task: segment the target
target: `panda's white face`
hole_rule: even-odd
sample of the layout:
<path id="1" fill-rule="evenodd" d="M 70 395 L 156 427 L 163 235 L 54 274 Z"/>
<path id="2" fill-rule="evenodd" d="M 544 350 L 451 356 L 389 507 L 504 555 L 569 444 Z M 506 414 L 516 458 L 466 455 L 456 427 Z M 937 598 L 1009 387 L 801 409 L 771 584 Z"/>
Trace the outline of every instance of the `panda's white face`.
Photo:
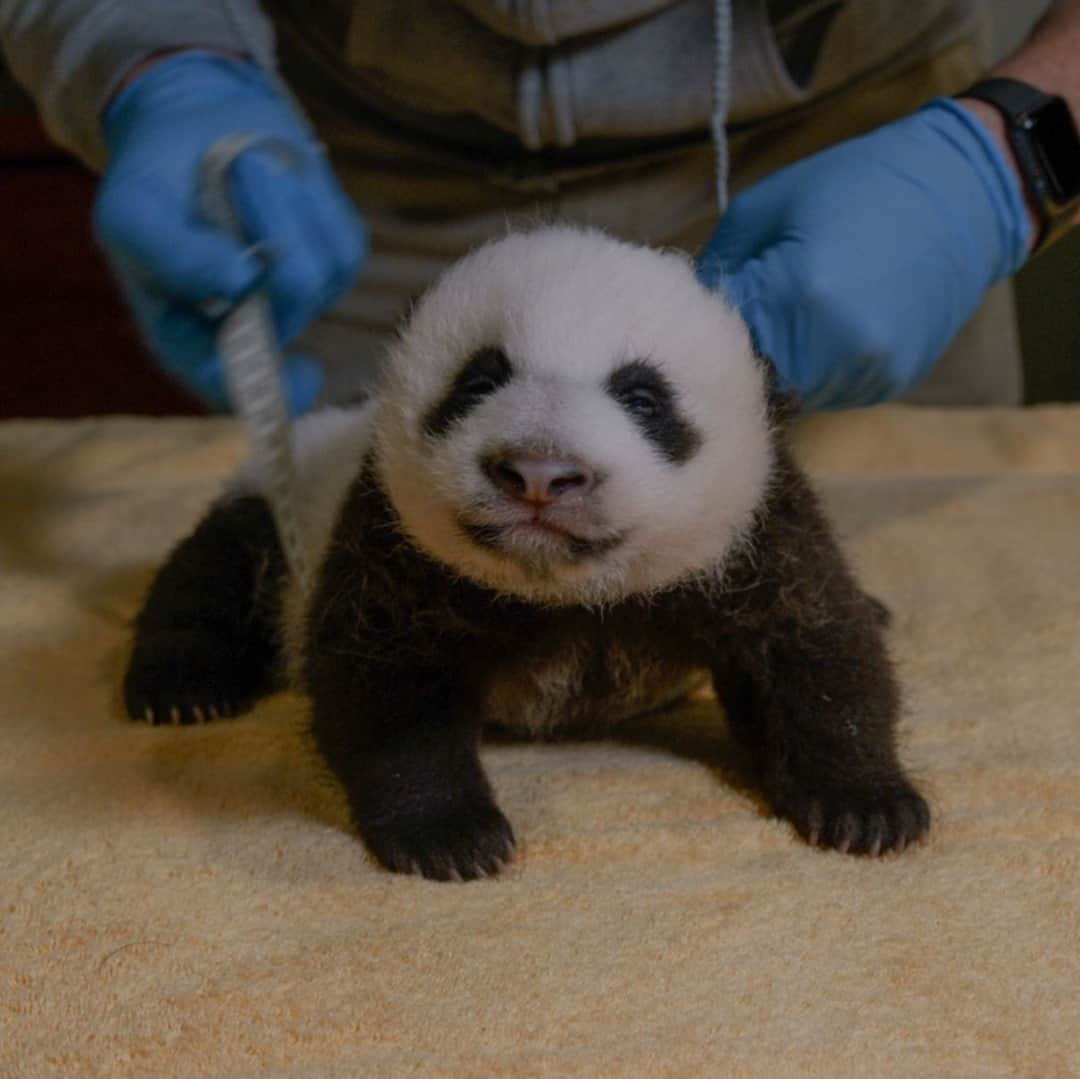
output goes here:
<path id="1" fill-rule="evenodd" d="M 720 569 L 733 546 L 744 535 L 766 490 L 772 462 L 764 377 L 741 319 L 717 296 L 699 285 L 686 258 L 617 242 L 597 232 L 562 227 L 514 235 L 486 245 L 453 266 L 420 302 L 393 350 L 376 417 L 377 459 L 383 483 L 411 539 L 453 570 L 489 588 L 540 603 L 597 605 L 665 587 L 695 572 Z"/>

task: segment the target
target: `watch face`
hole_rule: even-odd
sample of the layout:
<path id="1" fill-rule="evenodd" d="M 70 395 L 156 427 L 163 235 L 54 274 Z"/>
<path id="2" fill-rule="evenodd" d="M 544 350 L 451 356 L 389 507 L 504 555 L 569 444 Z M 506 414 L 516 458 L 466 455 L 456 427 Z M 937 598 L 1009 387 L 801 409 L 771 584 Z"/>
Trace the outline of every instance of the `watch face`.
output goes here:
<path id="1" fill-rule="evenodd" d="M 1032 137 L 1032 145 L 1039 158 L 1054 202 L 1065 203 L 1080 194 L 1080 141 L 1067 104 L 1061 98 L 1046 104 L 1029 114 L 1025 126 Z"/>

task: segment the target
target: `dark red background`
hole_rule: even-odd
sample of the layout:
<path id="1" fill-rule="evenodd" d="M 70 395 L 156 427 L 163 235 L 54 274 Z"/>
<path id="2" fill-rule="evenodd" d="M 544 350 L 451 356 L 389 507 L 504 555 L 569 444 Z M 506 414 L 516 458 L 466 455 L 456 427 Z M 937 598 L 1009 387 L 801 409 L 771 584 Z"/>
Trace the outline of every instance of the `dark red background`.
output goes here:
<path id="1" fill-rule="evenodd" d="M 32 112 L 0 112 L 0 368 L 0 417 L 71 417 L 111 413 L 162 414 L 193 414 L 204 411 L 198 402 L 154 367 L 142 345 L 92 239 L 89 222 L 95 177 L 50 144 Z"/>

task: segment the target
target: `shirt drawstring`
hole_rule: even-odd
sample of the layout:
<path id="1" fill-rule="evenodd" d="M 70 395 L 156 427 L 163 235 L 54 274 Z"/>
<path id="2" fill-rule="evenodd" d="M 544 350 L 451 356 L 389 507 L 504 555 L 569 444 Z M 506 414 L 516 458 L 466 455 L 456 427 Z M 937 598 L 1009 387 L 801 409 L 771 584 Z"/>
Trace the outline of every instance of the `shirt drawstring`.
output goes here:
<path id="1" fill-rule="evenodd" d="M 714 32 L 715 36 L 715 60 L 711 127 L 715 157 L 715 182 L 718 213 L 722 215 L 726 209 L 728 198 L 729 163 L 726 124 L 730 101 L 732 22 L 731 0 L 715 0 Z"/>

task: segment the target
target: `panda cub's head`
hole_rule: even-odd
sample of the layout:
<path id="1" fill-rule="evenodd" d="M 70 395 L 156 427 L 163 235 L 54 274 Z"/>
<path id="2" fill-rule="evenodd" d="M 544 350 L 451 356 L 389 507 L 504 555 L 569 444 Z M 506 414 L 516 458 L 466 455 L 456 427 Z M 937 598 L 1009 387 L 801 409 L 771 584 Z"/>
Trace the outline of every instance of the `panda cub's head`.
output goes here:
<path id="1" fill-rule="evenodd" d="M 768 484 L 772 454 L 764 375 L 741 319 L 723 300 L 697 283 L 687 258 L 618 242 L 598 232 L 561 227 L 508 236 L 478 249 L 448 270 L 416 307 L 393 350 L 376 417 L 377 461 L 382 482 L 410 538 L 425 552 L 478 584 L 537 603 L 598 605 L 659 589 L 701 571 L 718 571 L 749 525 Z"/>

